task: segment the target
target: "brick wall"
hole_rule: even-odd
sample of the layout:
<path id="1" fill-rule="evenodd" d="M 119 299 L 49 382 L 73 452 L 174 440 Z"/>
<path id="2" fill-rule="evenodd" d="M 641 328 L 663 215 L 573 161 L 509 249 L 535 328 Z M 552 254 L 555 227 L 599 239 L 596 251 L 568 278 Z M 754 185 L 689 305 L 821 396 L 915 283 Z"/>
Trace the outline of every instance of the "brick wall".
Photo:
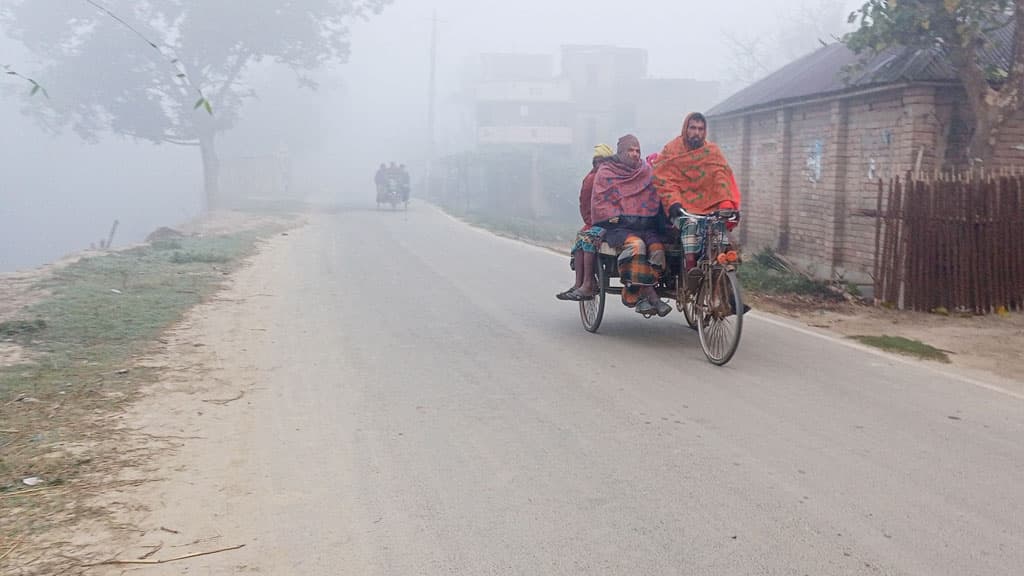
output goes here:
<path id="1" fill-rule="evenodd" d="M 771 112 L 749 117 L 736 117 L 712 121 L 709 130 L 710 138 L 721 147 L 735 173 L 742 197 L 743 222 L 738 229 L 740 240 L 747 250 L 755 252 L 765 248 L 778 249 L 780 234 L 782 227 L 780 164 L 782 149 L 777 112 Z"/>
<path id="2" fill-rule="evenodd" d="M 755 251 L 765 248 L 779 250 L 779 243 L 785 224 L 782 219 L 782 191 L 781 186 L 783 142 L 779 131 L 781 127 L 778 114 L 774 112 L 749 117 L 749 172 L 743 176 L 747 184 L 744 190 L 744 210 L 749 217 L 744 220 L 742 226 L 746 235 L 744 244 Z"/>
<path id="3" fill-rule="evenodd" d="M 837 273 L 852 281 L 867 282 L 874 262 L 875 219 L 864 212 L 876 209 L 878 182 L 913 168 L 919 152 L 923 170 L 941 164 L 947 149 L 934 146 L 939 134 L 946 133 L 955 102 L 948 100 L 940 102 L 933 87 L 917 87 L 906 90 L 895 89 L 844 100 L 833 100 L 727 119 L 712 119 L 712 127 L 737 173 L 744 196 L 744 221 L 741 227 L 745 249 L 752 252 L 769 247 L 795 260 L 820 277 L 829 277 Z"/>
<path id="4" fill-rule="evenodd" d="M 849 160 L 845 182 L 846 204 L 846 220 L 841 254 L 835 263 L 841 274 L 852 280 L 865 280 L 864 275 L 873 268 L 876 219 L 863 213 L 877 209 L 878 179 L 887 180 L 905 170 L 907 164 L 904 129 L 907 120 L 903 106 L 901 91 L 895 90 L 852 99 L 848 104 L 847 152 Z"/>
<path id="5" fill-rule="evenodd" d="M 1019 168 L 1024 166 L 1024 113 L 1019 113 L 1008 121 L 1008 125 L 1004 127 L 998 137 L 993 164 L 994 168 Z"/>
<path id="6" fill-rule="evenodd" d="M 736 117 L 710 119 L 712 138 L 722 146 L 741 183 L 744 217 L 740 230 L 742 243 L 748 252 L 771 248 L 795 260 L 820 277 L 838 275 L 855 282 L 869 283 L 874 261 L 876 224 L 873 214 L 878 202 L 878 183 L 919 168 L 924 173 L 964 164 L 964 150 L 973 125 L 962 92 L 952 88 L 919 85 Z M 1024 112 L 1000 135 L 994 167 L 1024 166 Z"/>
<path id="7" fill-rule="evenodd" d="M 829 275 L 824 268 L 831 265 L 831 254 L 836 239 L 831 235 L 834 194 L 831 184 L 838 163 L 832 134 L 839 128 L 832 125 L 832 111 L 830 102 L 793 108 L 790 124 L 791 152 L 788 166 L 782 166 L 789 171 L 789 227 L 788 244 L 783 252 L 801 262 L 817 274 Z"/>
<path id="8" fill-rule="evenodd" d="M 738 172 L 738 165 L 740 161 L 743 133 L 742 135 L 743 117 L 734 117 L 710 124 L 708 128 L 708 139 L 718 144 L 731 164 L 737 164 L 732 168 Z"/>

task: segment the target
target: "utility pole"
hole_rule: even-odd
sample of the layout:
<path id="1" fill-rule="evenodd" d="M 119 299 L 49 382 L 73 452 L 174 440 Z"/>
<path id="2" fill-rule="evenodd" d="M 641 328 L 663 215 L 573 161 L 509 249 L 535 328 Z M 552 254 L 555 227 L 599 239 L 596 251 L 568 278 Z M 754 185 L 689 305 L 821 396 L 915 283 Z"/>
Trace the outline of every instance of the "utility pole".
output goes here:
<path id="1" fill-rule="evenodd" d="M 431 46 L 430 53 L 429 95 L 428 100 L 427 131 L 428 139 L 429 161 L 433 161 L 435 152 L 435 121 L 436 77 L 438 29 L 438 20 L 436 8 L 434 9 L 432 20 Z"/>

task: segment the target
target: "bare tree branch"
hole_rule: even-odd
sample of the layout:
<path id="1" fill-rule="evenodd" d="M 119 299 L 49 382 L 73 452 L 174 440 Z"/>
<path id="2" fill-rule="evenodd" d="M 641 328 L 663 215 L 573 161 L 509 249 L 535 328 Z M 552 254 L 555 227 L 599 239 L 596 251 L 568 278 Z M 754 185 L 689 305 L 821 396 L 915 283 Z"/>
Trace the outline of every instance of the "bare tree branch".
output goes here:
<path id="1" fill-rule="evenodd" d="M 11 65 L 7 64 L 2 66 L 5 75 L 12 76 L 23 80 L 31 84 L 32 88 L 30 94 L 33 96 L 38 93 L 42 93 L 44 97 L 49 98 L 48 94 L 44 87 L 35 80 L 14 70 Z"/>
<path id="2" fill-rule="evenodd" d="M 180 59 L 172 54 L 168 55 L 165 50 L 155 42 L 147 37 L 135 27 L 109 9 L 101 5 L 94 0 L 83 0 L 88 4 L 94 7 L 133 33 L 161 55 L 161 57 L 168 61 L 176 73 L 176 77 L 182 80 L 198 94 L 199 98 L 194 107 L 196 108 L 204 107 L 209 114 L 213 114 L 211 103 L 206 97 L 200 87 L 194 84 L 184 68 L 181 64 Z"/>
<path id="3" fill-rule="evenodd" d="M 171 137 L 165 137 L 161 140 L 163 142 L 175 145 L 190 147 L 200 146 L 199 140 L 182 140 Z"/>

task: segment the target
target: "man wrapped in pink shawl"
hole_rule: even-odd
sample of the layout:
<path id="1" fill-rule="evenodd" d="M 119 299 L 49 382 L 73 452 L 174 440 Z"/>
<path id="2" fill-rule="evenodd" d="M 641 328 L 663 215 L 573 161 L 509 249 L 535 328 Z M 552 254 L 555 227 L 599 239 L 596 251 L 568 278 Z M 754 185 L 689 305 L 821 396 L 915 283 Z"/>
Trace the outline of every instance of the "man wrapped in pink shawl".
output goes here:
<path id="1" fill-rule="evenodd" d="M 665 316 L 671 312 L 671 307 L 657 296 L 656 288 L 666 264 L 664 248 L 659 230 L 661 221 L 661 203 L 652 182 L 653 171 L 650 165 L 642 159 L 639 140 L 634 135 L 626 135 L 619 139 L 616 155 L 598 169 L 595 179 L 590 216 L 594 225 L 606 229 L 605 242 L 619 251 L 618 264 L 620 279 L 627 288 L 622 295 L 623 303 L 646 316 L 654 314 Z"/>

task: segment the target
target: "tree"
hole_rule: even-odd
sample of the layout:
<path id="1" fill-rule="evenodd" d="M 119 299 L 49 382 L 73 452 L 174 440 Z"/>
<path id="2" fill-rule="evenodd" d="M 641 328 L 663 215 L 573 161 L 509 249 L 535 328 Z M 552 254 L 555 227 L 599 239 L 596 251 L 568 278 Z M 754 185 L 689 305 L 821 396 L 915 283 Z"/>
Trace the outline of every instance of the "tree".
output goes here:
<path id="1" fill-rule="evenodd" d="M 803 0 L 779 16 L 774 32 L 743 37 L 728 30 L 722 30 L 721 35 L 726 40 L 732 57 L 734 78 L 744 84 L 749 84 L 787 64 L 819 48 L 824 44 L 834 41 L 843 32 L 844 16 L 843 0 Z"/>
<path id="2" fill-rule="evenodd" d="M 20 0 L 0 15 L 0 23 L 11 37 L 21 41 L 45 63 L 36 76 L 51 90 L 50 106 L 29 108 L 42 125 L 55 131 L 70 127 L 85 139 L 94 140 L 108 132 L 152 142 L 198 147 L 201 153 L 207 207 L 217 203 L 219 167 L 215 136 L 233 126 L 244 101 L 254 93 L 241 82 L 248 68 L 267 59 L 293 68 L 302 84 L 316 87 L 303 73 L 346 60 L 349 54 L 349 23 L 379 13 L 391 0 L 291 0 L 110 0 L 106 6 L 90 0 L 75 4 L 64 0 Z"/>
<path id="3" fill-rule="evenodd" d="M 985 163 L 992 160 L 999 134 L 1010 119 L 1022 110 L 1021 84 L 1024 79 L 1024 35 L 1014 23 L 1024 21 L 1024 0 L 868 0 L 860 9 L 850 14 L 849 22 L 860 26 L 843 39 L 858 54 L 871 55 L 896 47 L 933 51 L 949 60 L 964 88 L 969 108 L 974 118 L 974 128 L 968 150 L 969 158 Z M 1013 26 L 1013 40 L 1009 49 L 1011 56 L 1009 70 L 994 65 L 984 55 L 993 48 L 994 32 Z"/>
<path id="4" fill-rule="evenodd" d="M 48 98 L 48 94 L 43 86 L 35 80 L 20 73 L 9 64 L 0 65 L 4 75 L 11 76 L 19 79 L 31 85 L 30 96 L 34 96 L 39 93 Z"/>

